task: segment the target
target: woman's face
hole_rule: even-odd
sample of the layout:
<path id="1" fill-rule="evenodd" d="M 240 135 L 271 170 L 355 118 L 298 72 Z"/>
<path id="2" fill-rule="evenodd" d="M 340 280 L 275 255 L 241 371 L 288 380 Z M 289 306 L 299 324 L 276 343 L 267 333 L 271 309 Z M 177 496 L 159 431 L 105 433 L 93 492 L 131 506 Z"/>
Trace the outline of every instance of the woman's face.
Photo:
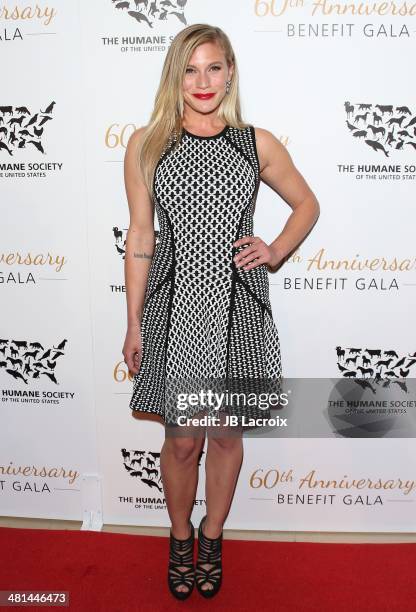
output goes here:
<path id="1" fill-rule="evenodd" d="M 185 104 L 189 104 L 193 109 L 199 112 L 206 113 L 212 112 L 221 102 L 226 93 L 226 81 L 232 77 L 232 67 L 228 68 L 224 52 L 218 43 L 211 42 L 207 42 L 199 45 L 194 51 L 185 70 L 185 74 L 183 82 L 183 93 Z"/>

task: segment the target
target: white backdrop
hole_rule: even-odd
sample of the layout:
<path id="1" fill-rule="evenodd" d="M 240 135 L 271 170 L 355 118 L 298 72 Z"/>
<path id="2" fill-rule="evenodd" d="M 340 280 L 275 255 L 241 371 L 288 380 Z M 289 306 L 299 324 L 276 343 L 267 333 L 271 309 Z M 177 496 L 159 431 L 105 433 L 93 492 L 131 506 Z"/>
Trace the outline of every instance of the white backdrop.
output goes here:
<path id="1" fill-rule="evenodd" d="M 165 433 L 160 423 L 135 419 L 128 408 L 132 385 L 121 354 L 126 328 L 123 248 L 129 215 L 123 181 L 123 155 L 130 132 L 148 121 L 168 44 L 183 26 L 201 22 L 221 26 L 231 38 L 239 63 L 243 119 L 280 137 L 322 205 L 318 224 L 289 261 L 270 278 L 271 300 L 281 342 L 284 377 L 338 377 L 368 363 L 380 376 L 414 377 L 415 258 L 413 244 L 416 159 L 416 104 L 409 64 L 415 50 L 415 5 L 400 3 L 385 10 L 380 3 L 368 3 L 369 15 L 360 14 L 361 2 L 346 2 L 344 14 L 330 2 L 218 1 L 174 0 L 169 4 L 96 0 L 72 2 L 55 0 L 47 3 L 2 3 L 0 10 L 0 45 L 3 75 L 0 99 L 0 181 L 2 216 L 1 282 L 2 312 L 1 328 L 0 501 L 2 515 L 84 520 L 84 528 L 99 528 L 101 523 L 169 525 L 157 460 Z M 413 437 L 380 437 L 352 439 L 328 428 L 328 436 L 317 439 L 245 439 L 244 463 L 226 527 L 245 529 L 371 531 L 415 531 L 415 455 Z M 255 233 L 270 243 L 281 230 L 291 210 L 278 194 L 261 184 L 255 217 Z M 205 513 L 203 454 L 195 506 L 195 522 Z M 405 390 L 399 398 L 413 399 Z"/>

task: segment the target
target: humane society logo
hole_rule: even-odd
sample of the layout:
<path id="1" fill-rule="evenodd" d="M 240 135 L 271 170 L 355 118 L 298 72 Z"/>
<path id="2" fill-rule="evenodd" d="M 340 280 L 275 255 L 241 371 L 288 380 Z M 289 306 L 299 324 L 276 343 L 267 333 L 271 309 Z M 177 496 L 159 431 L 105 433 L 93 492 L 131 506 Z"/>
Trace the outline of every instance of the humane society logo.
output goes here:
<path id="1" fill-rule="evenodd" d="M 334 434 L 338 436 L 352 438 L 409 437 L 416 437 L 416 423 L 414 416 L 416 405 L 416 378 L 409 376 L 416 363 L 416 354 L 402 354 L 391 348 L 387 349 L 352 346 L 348 347 L 336 346 L 337 367 L 341 375 L 332 390 L 324 412 Z"/>
<path id="2" fill-rule="evenodd" d="M 351 175 L 357 180 L 401 180 L 414 181 L 416 176 L 415 152 L 416 148 L 416 112 L 407 105 L 400 104 L 396 105 L 368 102 L 355 102 L 345 101 L 343 105 L 344 109 L 344 123 L 347 136 L 357 143 L 357 155 L 361 152 L 367 153 L 367 160 L 359 163 L 337 163 L 338 174 Z"/>
<path id="3" fill-rule="evenodd" d="M 0 178 L 42 178 L 47 176 L 47 172 L 62 170 L 63 162 L 41 161 L 16 161 L 25 157 L 35 155 L 37 159 L 46 155 L 46 149 L 45 138 L 48 127 L 53 118 L 56 102 L 52 100 L 46 107 L 42 107 L 32 110 L 27 105 L 0 105 Z"/>
<path id="4" fill-rule="evenodd" d="M 136 509 L 153 511 L 159 509 L 166 510 L 166 502 L 164 495 L 160 465 L 160 452 L 132 449 L 134 450 L 128 450 L 122 447 L 121 452 L 124 469 L 130 477 L 134 479 L 144 487 L 143 495 L 135 497 L 131 496 L 127 496 L 119 497 L 119 501 L 125 503 L 133 504 Z M 201 499 L 195 499 L 195 505 L 203 505 L 205 501 Z M 205 451 L 201 450 L 198 460 L 198 466 L 200 466 L 202 457 Z M 152 496 L 146 496 L 145 493 L 149 493 Z"/>
<path id="5" fill-rule="evenodd" d="M 55 388 L 59 385 L 57 372 L 59 363 L 65 356 L 68 340 L 64 339 L 55 346 L 46 347 L 38 341 L 30 342 L 26 340 L 0 338 L 0 370 L 8 379 L 12 378 L 17 384 L 12 388 L 2 388 L 2 400 L 15 404 L 60 404 L 61 400 L 69 399 L 75 400 L 75 392 Z M 45 389 L 40 388 L 34 381 L 53 383 Z"/>
<path id="6" fill-rule="evenodd" d="M 178 26 L 182 28 L 188 25 L 185 13 L 185 8 L 188 0 L 111 0 L 113 9 L 124 16 L 125 20 L 119 21 L 134 26 L 123 34 L 115 33 L 100 37 L 104 47 L 119 48 L 120 52 L 127 53 L 166 52 L 173 37 L 172 33 L 167 35 L 160 29 Z"/>

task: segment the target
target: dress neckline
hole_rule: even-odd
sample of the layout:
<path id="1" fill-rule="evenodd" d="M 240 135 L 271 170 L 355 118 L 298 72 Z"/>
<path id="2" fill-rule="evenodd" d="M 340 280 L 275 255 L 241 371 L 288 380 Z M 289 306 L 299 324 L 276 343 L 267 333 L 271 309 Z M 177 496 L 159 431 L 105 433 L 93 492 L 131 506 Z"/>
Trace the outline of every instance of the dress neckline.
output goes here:
<path id="1" fill-rule="evenodd" d="M 223 129 L 219 132 L 213 135 L 198 135 L 188 131 L 185 127 L 182 127 L 182 131 L 186 134 L 194 138 L 204 140 L 210 139 L 214 139 L 220 137 L 228 130 L 229 126 L 226 124 Z"/>

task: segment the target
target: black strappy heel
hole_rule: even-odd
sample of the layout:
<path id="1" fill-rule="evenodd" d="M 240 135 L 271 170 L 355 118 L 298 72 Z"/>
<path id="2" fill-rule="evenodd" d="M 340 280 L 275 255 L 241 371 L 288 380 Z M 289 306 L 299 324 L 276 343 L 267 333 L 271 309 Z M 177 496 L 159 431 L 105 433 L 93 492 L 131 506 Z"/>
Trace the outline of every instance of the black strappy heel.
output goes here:
<path id="1" fill-rule="evenodd" d="M 195 571 L 193 558 L 194 550 L 194 527 L 191 521 L 189 521 L 191 528 L 191 533 L 188 539 L 182 540 L 175 538 L 170 529 L 170 544 L 168 574 L 168 583 L 171 593 L 178 599 L 183 600 L 188 598 L 192 593 L 194 586 L 194 571 Z M 188 591 L 178 591 L 177 588 L 180 584 L 188 587 Z"/>
<path id="2" fill-rule="evenodd" d="M 197 589 L 202 596 L 208 598 L 212 597 L 218 593 L 222 583 L 222 545 L 223 531 L 218 538 L 209 538 L 205 536 L 202 530 L 202 525 L 206 518 L 206 514 L 201 520 L 198 531 L 198 557 L 195 570 L 195 580 Z M 211 584 L 212 588 L 203 589 L 202 585 L 207 582 Z M 207 570 L 203 565 L 211 565 Z"/>

